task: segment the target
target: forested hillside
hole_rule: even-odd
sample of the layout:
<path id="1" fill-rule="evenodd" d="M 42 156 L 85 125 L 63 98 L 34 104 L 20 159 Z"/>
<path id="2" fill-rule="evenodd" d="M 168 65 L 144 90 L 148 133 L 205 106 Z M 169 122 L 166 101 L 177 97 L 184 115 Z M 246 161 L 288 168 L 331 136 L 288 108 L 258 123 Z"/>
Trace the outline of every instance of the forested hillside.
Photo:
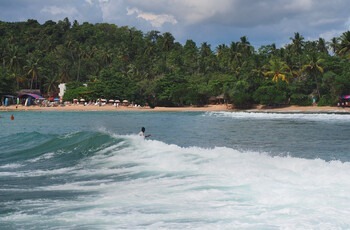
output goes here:
<path id="1" fill-rule="evenodd" d="M 35 20 L 14 23 L 0 22 L 0 94 L 13 94 L 22 89 L 40 89 L 44 96 L 56 96 L 58 92 L 58 84 L 64 82 L 68 88 L 64 100 L 82 97 L 90 101 L 98 98 L 115 99 L 127 99 L 141 105 L 147 103 L 151 105 L 168 106 L 201 105 L 207 104 L 211 96 L 223 95 L 227 101 L 239 107 L 247 107 L 253 104 L 287 104 L 308 105 L 312 103 L 312 97 L 316 99 L 319 105 L 334 105 L 340 95 L 350 94 L 350 30 L 328 42 L 321 38 L 315 41 L 308 41 L 299 33 L 291 34 L 290 43 L 280 48 L 273 44 L 260 47 L 251 46 L 247 37 L 243 36 L 237 41 L 213 47 L 207 43 L 197 44 L 190 39 L 184 44 L 178 43 L 171 33 L 161 33 L 157 31 L 143 32 L 134 28 L 103 23 L 97 24 L 71 22 L 66 18 L 58 22 L 50 21 L 40 24 Z"/>

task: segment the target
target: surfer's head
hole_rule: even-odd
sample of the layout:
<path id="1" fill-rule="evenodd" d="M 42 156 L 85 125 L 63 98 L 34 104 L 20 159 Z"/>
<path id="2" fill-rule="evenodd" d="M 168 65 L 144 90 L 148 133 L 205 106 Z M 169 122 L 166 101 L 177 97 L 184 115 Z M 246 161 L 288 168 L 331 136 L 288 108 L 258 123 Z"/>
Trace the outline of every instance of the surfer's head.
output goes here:
<path id="1" fill-rule="evenodd" d="M 145 132 L 145 128 L 143 126 L 141 129 L 142 132 Z"/>

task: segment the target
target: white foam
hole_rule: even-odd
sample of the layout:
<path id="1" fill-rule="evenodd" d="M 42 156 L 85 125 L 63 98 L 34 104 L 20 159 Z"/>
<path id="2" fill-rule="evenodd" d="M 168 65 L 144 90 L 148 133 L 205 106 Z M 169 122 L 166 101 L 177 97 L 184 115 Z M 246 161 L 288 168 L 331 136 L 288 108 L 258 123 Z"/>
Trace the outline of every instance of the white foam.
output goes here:
<path id="1" fill-rule="evenodd" d="M 142 140 L 135 135 L 121 136 L 125 141 L 109 148 L 106 155 L 106 150 L 102 150 L 93 157 L 86 158 L 75 168 L 67 168 L 47 173 L 67 174 L 67 178 L 73 176 L 81 180 L 37 188 L 42 190 L 55 191 L 71 190 L 93 192 L 94 195 L 82 196 L 72 201 L 43 201 L 37 200 L 30 204 L 20 203 L 23 207 L 41 215 L 17 216 L 13 214 L 11 221 L 27 221 L 36 224 L 44 222 L 52 225 L 57 222 L 78 228 L 96 228 L 111 229 L 115 228 L 142 229 L 167 229 L 171 228 L 180 229 L 187 228 L 196 229 L 245 229 L 333 229 L 349 227 L 350 203 L 348 196 L 350 192 L 350 164 L 337 161 L 327 162 L 320 159 L 314 160 L 280 156 L 272 157 L 265 153 L 246 151 L 239 151 L 231 148 L 217 147 L 208 149 L 196 147 L 184 148 L 154 140 Z M 25 173 L 42 175 L 46 171 L 36 171 Z M 103 179 L 89 179 L 95 176 Z M 121 180 L 118 176 L 125 176 Z"/>
<path id="2" fill-rule="evenodd" d="M 73 131 L 75 132 L 71 132 L 64 135 L 57 137 L 60 139 L 67 139 L 71 138 L 75 135 L 79 133 L 79 131 Z"/>
<path id="3" fill-rule="evenodd" d="M 221 117 L 241 119 L 241 118 L 248 119 L 286 119 L 309 120 L 334 121 L 348 121 L 350 118 L 350 114 L 341 114 L 331 113 L 327 114 L 307 113 L 270 113 L 248 112 L 226 112 L 222 111 L 224 112 L 206 112 L 203 116 L 208 116 Z"/>
<path id="4" fill-rule="evenodd" d="M 13 169 L 18 168 L 24 166 L 22 164 L 14 163 L 10 163 L 12 164 L 7 164 L 0 166 L 0 169 Z"/>
<path id="5" fill-rule="evenodd" d="M 0 172 L 0 176 L 15 177 L 24 177 L 22 178 L 29 177 L 27 178 L 34 177 L 45 176 L 52 175 L 71 174 L 75 172 L 76 168 L 72 167 L 68 167 L 66 168 L 62 168 L 50 170 L 31 170 L 11 172 Z"/>
<path id="6" fill-rule="evenodd" d="M 41 161 L 42 160 L 46 160 L 51 158 L 54 157 L 55 153 L 51 152 L 44 154 L 36 158 L 28 160 L 28 162 L 34 163 L 35 162 Z"/>
<path id="7" fill-rule="evenodd" d="M 298 227 L 314 226 L 314 219 L 323 220 L 319 226 L 337 226 L 337 221 L 342 222 L 350 212 L 348 207 L 337 217 L 331 216 L 340 204 L 344 208 L 345 194 L 350 192 L 350 163 L 332 162 L 326 162 L 322 160 L 311 160 L 288 157 L 272 157 L 266 154 L 247 152 L 242 152 L 228 148 L 203 149 L 194 147 L 190 148 L 183 148 L 173 145 L 169 145 L 156 141 L 146 141 L 137 152 L 123 157 L 110 158 L 110 162 L 118 162 L 127 160 L 137 162 L 141 165 L 136 171 L 150 171 L 159 172 L 159 178 L 149 178 L 132 181 L 121 182 L 106 189 L 104 197 L 98 202 L 105 203 L 113 203 L 121 207 L 127 208 L 131 203 L 133 208 L 137 209 L 141 207 L 147 212 L 160 212 L 164 214 L 155 214 L 151 217 L 164 218 L 171 222 L 177 219 L 185 219 L 198 218 L 202 220 L 223 221 L 228 221 L 232 224 L 233 220 L 239 221 L 250 216 L 244 223 L 251 221 L 253 227 L 260 224 L 270 222 L 273 226 Z M 132 221 L 135 217 L 141 222 L 148 223 L 147 214 L 141 213 L 127 215 L 126 220 Z M 173 172 L 174 176 L 162 176 Z M 288 217 L 288 221 L 280 220 Z"/>

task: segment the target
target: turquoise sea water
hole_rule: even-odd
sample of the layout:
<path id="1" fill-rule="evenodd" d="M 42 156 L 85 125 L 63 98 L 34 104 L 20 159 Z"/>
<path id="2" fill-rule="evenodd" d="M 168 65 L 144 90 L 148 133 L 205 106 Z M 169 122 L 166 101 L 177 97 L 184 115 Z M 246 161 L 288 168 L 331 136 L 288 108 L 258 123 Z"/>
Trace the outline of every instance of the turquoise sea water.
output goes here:
<path id="1" fill-rule="evenodd" d="M 350 229 L 350 153 L 349 148 L 350 126 L 350 115 L 324 114 L 281 114 L 216 112 L 14 112 L 15 120 L 11 121 L 9 112 L 0 112 L 0 219 L 1 229 L 218 229 Z M 146 126 L 146 133 L 152 134 L 151 138 L 144 140 L 136 135 L 142 126 Z"/>

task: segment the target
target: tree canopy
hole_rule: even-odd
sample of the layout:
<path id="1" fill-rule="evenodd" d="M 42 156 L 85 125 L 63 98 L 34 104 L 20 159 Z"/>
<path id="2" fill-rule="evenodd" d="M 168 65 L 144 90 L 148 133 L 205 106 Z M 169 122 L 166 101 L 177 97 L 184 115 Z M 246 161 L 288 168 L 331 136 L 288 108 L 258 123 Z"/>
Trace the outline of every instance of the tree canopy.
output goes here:
<path id="1" fill-rule="evenodd" d="M 135 28 L 104 23 L 93 24 L 86 22 L 79 24 L 76 20 L 72 23 L 66 18 L 57 22 L 50 20 L 40 25 L 35 19 L 24 22 L 0 22 L 0 94 L 14 94 L 21 89 L 40 89 L 44 96 L 57 96 L 59 83 L 67 83 L 67 93 L 64 99 L 69 100 L 79 96 L 92 101 L 102 97 L 109 99 L 127 99 L 139 104 L 170 106 L 201 105 L 207 104 L 212 96 L 224 95 L 225 100 L 239 107 L 245 107 L 256 103 L 271 104 L 283 104 L 287 103 L 303 105 L 311 104 L 310 95 L 316 95 L 319 103 L 330 105 L 335 104 L 341 94 L 350 94 L 350 31 L 346 31 L 342 35 L 327 42 L 322 37 L 315 41 L 306 41 L 302 35 L 297 32 L 290 38 L 291 42 L 280 48 L 273 44 L 253 48 L 246 36 L 242 36 L 239 40 L 213 47 L 207 43 L 197 44 L 192 40 L 187 40 L 184 45 L 176 42 L 176 38 L 169 32 L 150 31 L 145 33 Z"/>

